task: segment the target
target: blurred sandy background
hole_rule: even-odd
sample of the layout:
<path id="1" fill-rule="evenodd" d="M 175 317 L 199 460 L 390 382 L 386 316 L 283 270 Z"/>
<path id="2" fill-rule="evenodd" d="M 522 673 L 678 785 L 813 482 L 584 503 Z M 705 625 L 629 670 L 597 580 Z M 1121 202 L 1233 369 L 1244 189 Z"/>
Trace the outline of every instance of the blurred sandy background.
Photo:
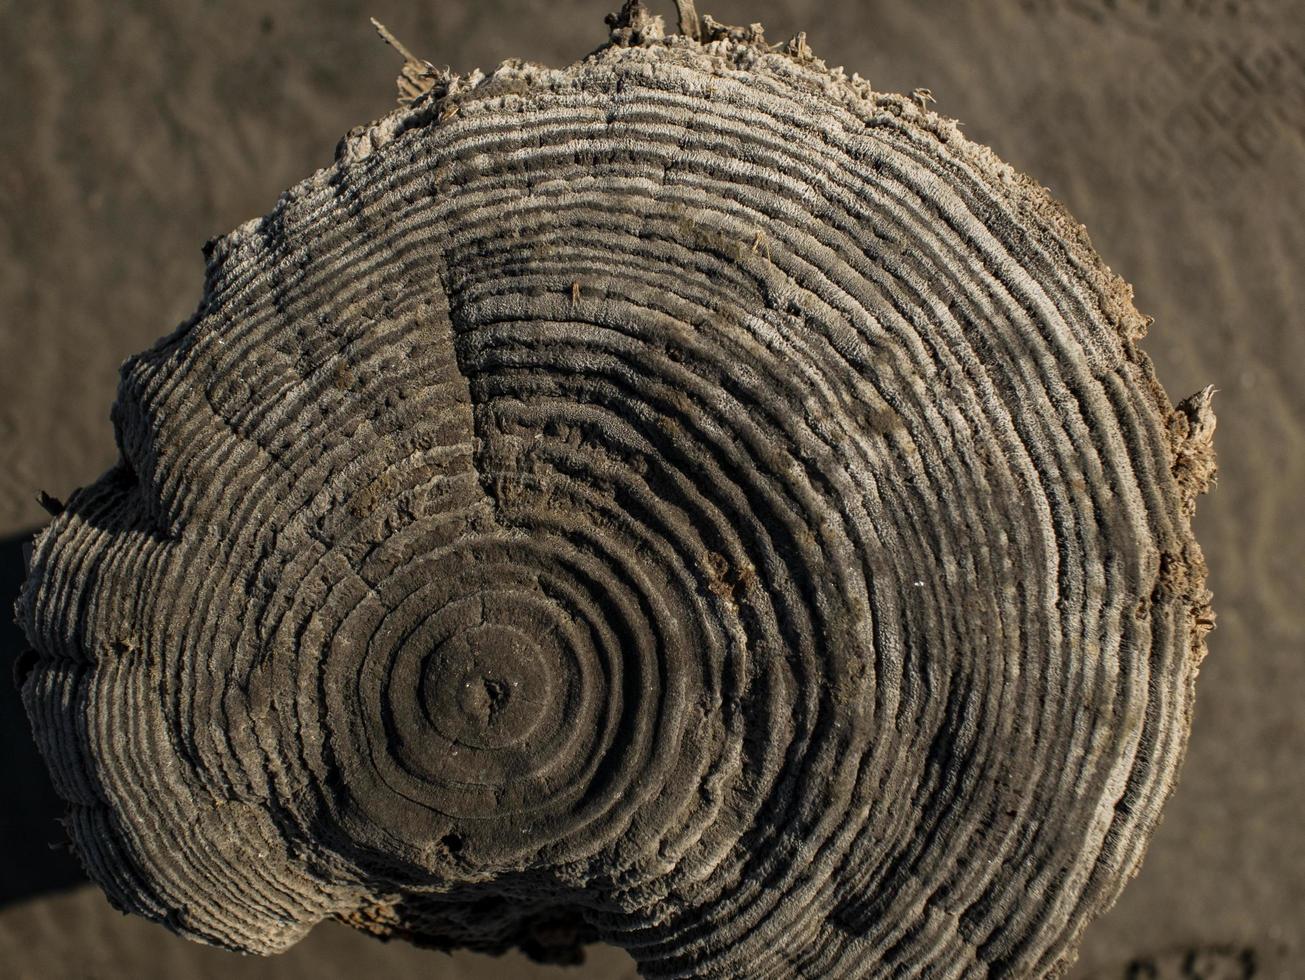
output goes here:
<path id="1" fill-rule="evenodd" d="M 773 41 L 804 28 L 816 53 L 888 90 L 933 89 L 940 111 L 963 120 L 967 133 L 1049 186 L 1087 226 L 1108 263 L 1136 285 L 1138 308 L 1156 318 L 1146 346 L 1173 398 L 1218 384 L 1220 480 L 1197 515 L 1220 617 L 1200 679 L 1195 727 L 1183 776 L 1140 874 L 1111 913 L 1089 929 L 1075 977 L 1128 980 L 1305 976 L 1305 399 L 1305 4 L 1295 0 L 698 0 L 699 10 L 736 24 L 762 20 Z M 280 191 L 329 161 L 340 135 L 390 109 L 398 61 L 367 24 L 374 14 L 423 57 L 464 71 L 515 56 L 562 65 L 601 43 L 609 0 L 0 0 L 0 602 L 9 607 L 21 579 L 21 540 L 45 519 L 33 496 L 39 487 L 61 498 L 96 476 L 116 458 L 108 418 L 119 362 L 186 319 L 200 297 L 203 241 L 271 208 Z M 631 978 L 635 970 L 622 952 L 595 948 L 585 969 L 540 969 L 517 957 L 449 956 L 378 943 L 328 923 L 285 957 L 263 962 L 189 944 L 151 924 L 114 913 L 60 849 L 59 813 L 7 676 L 0 683 L 0 977 L 215 977 Z M 5 612 L 0 640 L 7 665 L 22 641 Z"/>

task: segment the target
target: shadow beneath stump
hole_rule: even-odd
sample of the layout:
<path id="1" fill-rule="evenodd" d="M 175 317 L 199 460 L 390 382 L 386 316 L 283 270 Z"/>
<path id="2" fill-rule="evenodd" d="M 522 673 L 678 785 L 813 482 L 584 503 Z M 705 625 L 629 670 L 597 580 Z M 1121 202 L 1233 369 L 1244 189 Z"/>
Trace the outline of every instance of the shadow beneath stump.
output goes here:
<path id="1" fill-rule="evenodd" d="M 4 803 L 0 805 L 0 907 L 81 884 L 87 879 L 76 858 L 66 849 L 67 836 L 59 822 L 66 808 L 55 792 L 35 744 L 12 671 L 19 655 L 28 649 L 26 638 L 14 620 L 13 607 L 25 576 L 24 546 L 30 543 L 34 531 L 0 537 L 0 658 L 4 665 L 0 673 L 0 771 L 5 781 Z"/>

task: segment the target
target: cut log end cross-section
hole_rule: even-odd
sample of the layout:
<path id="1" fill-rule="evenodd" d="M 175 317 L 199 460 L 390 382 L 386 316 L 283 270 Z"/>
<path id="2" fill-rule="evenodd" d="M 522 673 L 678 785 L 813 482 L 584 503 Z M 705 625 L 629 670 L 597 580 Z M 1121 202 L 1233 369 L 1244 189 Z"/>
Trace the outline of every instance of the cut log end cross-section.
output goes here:
<path id="1" fill-rule="evenodd" d="M 204 295 L 194 318 L 125 365 L 113 414 L 121 462 L 70 499 L 37 541 L 17 613 L 36 653 L 23 661 L 23 697 L 83 862 L 114 904 L 195 939 L 257 954 L 284 950 L 324 918 L 439 948 L 520 949 L 543 961 L 570 962 L 589 941 L 624 946 L 647 977 L 1043 976 L 1064 972 L 1083 929 L 1135 873 L 1183 756 L 1210 609 L 1203 563 L 1190 529 L 1194 498 L 1213 478 L 1211 391 L 1173 407 L 1137 345 L 1148 322 L 1060 204 L 912 96 L 885 95 L 815 58 L 802 35 L 781 46 L 680 5 L 680 34 L 633 2 L 611 19 L 612 42 L 564 70 L 510 60 L 489 74 L 445 74 L 405 52 L 403 106 L 342 140 L 335 164 L 286 192 L 271 213 L 210 244 Z"/>

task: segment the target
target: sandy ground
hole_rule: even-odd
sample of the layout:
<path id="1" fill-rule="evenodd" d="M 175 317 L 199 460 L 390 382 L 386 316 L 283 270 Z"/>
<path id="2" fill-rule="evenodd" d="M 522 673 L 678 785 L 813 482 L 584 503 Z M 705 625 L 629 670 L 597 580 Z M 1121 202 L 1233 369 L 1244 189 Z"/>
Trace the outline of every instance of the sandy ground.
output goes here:
<path id="1" fill-rule="evenodd" d="M 1147 346 L 1172 396 L 1218 384 L 1220 484 L 1202 504 L 1197 528 L 1210 562 L 1219 621 L 1202 674 L 1187 767 L 1141 872 L 1113 911 L 1088 931 L 1076 978 L 1291 977 L 1305 976 L 1305 790 L 1301 761 L 1305 756 L 1305 512 L 1305 397 L 1298 377 L 1305 352 L 1305 5 L 1295 0 L 778 0 L 699 2 L 699 8 L 729 22 L 763 21 L 776 41 L 804 28 L 816 53 L 892 91 L 931 87 L 940 109 L 1053 190 L 1088 227 L 1105 260 L 1136 285 L 1138 307 L 1156 318 Z M 21 578 L 21 539 L 44 520 L 34 490 L 64 496 L 114 460 L 109 414 L 119 362 L 184 320 L 200 297 L 203 241 L 269 209 L 281 190 L 328 162 L 344 131 L 389 109 L 396 62 L 366 22 L 374 14 L 431 61 L 463 70 L 517 56 L 560 65 L 602 41 L 602 16 L 617 0 L 133 0 L 0 1 L 0 601 L 9 604 Z M 58 811 L 9 683 L 0 683 L 0 770 L 9 781 L 0 803 L 0 974 L 11 977 L 634 977 L 624 953 L 596 948 L 583 970 L 543 970 L 518 959 L 424 953 L 324 925 L 290 954 L 267 962 L 187 944 L 153 925 L 115 914 L 59 849 Z M 0 658 L 9 661 L 22 639 L 5 622 Z"/>

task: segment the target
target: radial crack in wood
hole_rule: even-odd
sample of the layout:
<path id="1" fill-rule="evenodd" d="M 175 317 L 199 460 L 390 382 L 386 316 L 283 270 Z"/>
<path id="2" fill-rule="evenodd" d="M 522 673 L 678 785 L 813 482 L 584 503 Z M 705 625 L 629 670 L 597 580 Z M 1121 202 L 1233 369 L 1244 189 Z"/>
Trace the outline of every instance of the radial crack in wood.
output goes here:
<path id="1" fill-rule="evenodd" d="M 261 954 L 283 950 L 328 916 L 384 937 L 569 962 L 591 940 L 623 945 L 647 977 L 1031 976 L 1063 973 L 1082 931 L 1134 874 L 1185 751 L 1195 676 L 1212 616 L 1190 514 L 1213 475 L 1211 389 L 1173 408 L 1136 343 L 1148 324 L 1070 216 L 1043 191 L 912 97 L 882 94 L 816 59 L 801 34 L 782 47 L 702 16 L 699 36 L 674 34 L 634 2 L 611 19 L 612 42 L 565 70 L 509 61 L 490 74 L 440 75 L 405 54 L 406 106 L 343 139 L 335 164 L 286 192 L 271 213 L 210 244 L 204 296 L 193 319 L 125 365 L 113 415 L 122 461 L 66 503 L 37 542 L 17 612 L 37 656 L 23 663 L 23 697 L 84 863 L 115 905 L 202 941 Z"/>

